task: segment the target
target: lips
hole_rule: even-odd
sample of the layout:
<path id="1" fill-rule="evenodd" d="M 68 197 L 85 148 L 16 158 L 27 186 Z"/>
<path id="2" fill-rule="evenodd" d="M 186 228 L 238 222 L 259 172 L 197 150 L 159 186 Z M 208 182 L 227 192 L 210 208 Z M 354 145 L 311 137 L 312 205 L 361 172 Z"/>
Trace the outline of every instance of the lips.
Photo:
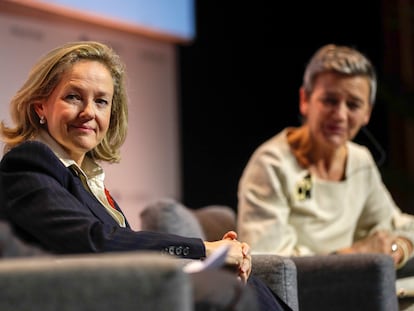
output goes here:
<path id="1" fill-rule="evenodd" d="M 95 131 L 95 129 L 93 127 L 85 125 L 70 125 L 70 128 L 77 130 L 84 131 Z"/>
<path id="2" fill-rule="evenodd" d="M 329 134 L 330 135 L 338 135 L 342 136 L 346 134 L 346 129 L 342 127 L 338 126 L 326 126 L 325 129 L 325 133 Z"/>

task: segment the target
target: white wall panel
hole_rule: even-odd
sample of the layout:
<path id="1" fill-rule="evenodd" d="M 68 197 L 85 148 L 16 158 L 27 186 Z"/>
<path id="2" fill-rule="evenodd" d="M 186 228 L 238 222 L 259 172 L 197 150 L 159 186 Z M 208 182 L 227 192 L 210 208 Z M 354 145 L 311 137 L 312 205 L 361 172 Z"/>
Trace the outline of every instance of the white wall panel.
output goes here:
<path id="1" fill-rule="evenodd" d="M 120 164 L 104 165 L 106 172 L 106 184 L 112 194 L 121 206 L 133 228 L 139 228 L 138 211 L 150 200 L 161 197 L 171 197 L 180 199 L 180 182 L 178 116 L 176 86 L 177 71 L 175 46 L 169 43 L 155 41 L 129 34 L 100 29 L 95 26 L 54 24 L 47 21 L 11 15 L 0 14 L 0 118 L 9 122 L 9 101 L 24 81 L 31 67 L 39 57 L 51 49 L 65 42 L 79 40 L 97 40 L 111 45 L 120 55 L 126 64 L 128 73 L 129 119 L 129 130 L 126 142 L 122 149 L 122 159 Z"/>

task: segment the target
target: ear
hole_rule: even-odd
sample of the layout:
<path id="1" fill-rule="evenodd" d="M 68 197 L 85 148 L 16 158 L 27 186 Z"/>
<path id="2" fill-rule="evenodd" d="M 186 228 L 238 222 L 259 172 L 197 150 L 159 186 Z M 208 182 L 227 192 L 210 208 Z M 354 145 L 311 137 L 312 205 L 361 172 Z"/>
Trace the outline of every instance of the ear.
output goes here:
<path id="1" fill-rule="evenodd" d="M 365 126 L 369 123 L 372 111 L 373 106 L 371 103 L 365 115 L 363 122 L 363 126 Z"/>
<path id="2" fill-rule="evenodd" d="M 303 87 L 302 86 L 299 90 L 299 107 L 301 115 L 306 118 L 308 113 L 308 97 Z"/>
<path id="3" fill-rule="evenodd" d="M 44 102 L 42 101 L 37 101 L 39 102 L 35 102 L 33 105 L 35 111 L 39 117 L 40 118 L 45 115 L 44 106 Z"/>

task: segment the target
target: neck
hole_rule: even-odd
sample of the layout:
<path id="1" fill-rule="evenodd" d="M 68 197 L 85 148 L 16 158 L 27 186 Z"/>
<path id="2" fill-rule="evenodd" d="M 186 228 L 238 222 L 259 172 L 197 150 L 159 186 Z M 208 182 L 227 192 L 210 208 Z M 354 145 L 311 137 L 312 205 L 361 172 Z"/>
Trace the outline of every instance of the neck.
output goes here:
<path id="1" fill-rule="evenodd" d="M 335 151 L 327 154 L 316 156 L 309 167 L 310 171 L 317 176 L 322 179 L 337 181 L 343 180 L 345 176 L 345 172 L 347 152 L 345 147 L 341 147 L 341 148 Z"/>
<path id="2" fill-rule="evenodd" d="M 320 146 L 312 139 L 307 127 L 303 126 L 293 130 L 288 133 L 288 139 L 291 149 L 299 164 L 303 167 L 308 169 L 312 174 L 317 176 L 322 179 L 337 181 L 342 180 L 345 176 L 345 170 L 347 155 L 347 150 L 346 146 L 341 146 L 340 148 L 330 149 Z"/>

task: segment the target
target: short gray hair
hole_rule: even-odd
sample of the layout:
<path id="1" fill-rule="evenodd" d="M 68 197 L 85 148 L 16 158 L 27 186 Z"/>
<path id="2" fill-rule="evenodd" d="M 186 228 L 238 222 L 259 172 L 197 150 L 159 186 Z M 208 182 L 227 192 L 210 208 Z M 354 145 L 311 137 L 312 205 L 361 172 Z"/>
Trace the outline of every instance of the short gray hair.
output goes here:
<path id="1" fill-rule="evenodd" d="M 308 63 L 305 70 L 302 87 L 304 88 L 306 93 L 309 94 L 313 91 L 315 79 L 319 74 L 327 72 L 333 72 L 348 76 L 364 76 L 368 78 L 370 85 L 370 103 L 374 104 L 376 96 L 377 86 L 377 78 L 374 66 L 368 58 L 360 52 L 353 48 L 346 46 L 340 46 L 332 44 L 328 44 L 317 50 Z"/>

